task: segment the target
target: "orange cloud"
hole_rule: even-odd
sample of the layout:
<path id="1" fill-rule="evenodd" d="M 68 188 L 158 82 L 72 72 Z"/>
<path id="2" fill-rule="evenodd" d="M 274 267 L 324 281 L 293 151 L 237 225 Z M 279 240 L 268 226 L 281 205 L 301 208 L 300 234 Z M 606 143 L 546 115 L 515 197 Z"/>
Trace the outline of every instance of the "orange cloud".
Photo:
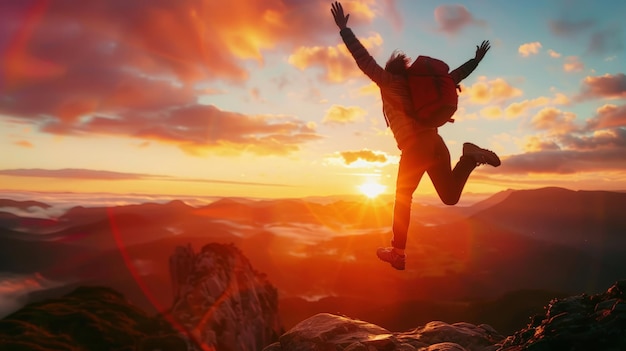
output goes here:
<path id="1" fill-rule="evenodd" d="M 485 117 L 489 119 L 496 119 L 502 116 L 503 113 L 501 108 L 497 106 L 489 106 L 482 109 L 481 108 L 480 114 Z"/>
<path id="2" fill-rule="evenodd" d="M 595 117 L 587 121 L 587 130 L 595 130 L 609 128 L 621 128 L 626 127 L 626 105 L 618 106 L 611 104 L 607 104 L 602 106 L 597 109 Z"/>
<path id="3" fill-rule="evenodd" d="M 28 148 L 33 148 L 34 146 L 31 142 L 24 140 L 20 140 L 14 143 L 14 144 L 21 147 Z"/>
<path id="4" fill-rule="evenodd" d="M 531 55 L 537 54 L 542 47 L 542 44 L 539 42 L 529 42 L 531 43 L 526 43 L 521 45 L 518 49 L 518 51 L 522 57 L 527 57 Z"/>
<path id="5" fill-rule="evenodd" d="M 300 47 L 288 58 L 288 62 L 294 66 L 302 70 L 312 67 L 319 67 L 324 71 L 323 78 L 329 82 L 339 83 L 351 77 L 362 77 L 363 75 L 354 61 L 351 55 L 343 43 L 333 46 L 326 46 Z M 383 41 L 379 34 L 375 34 L 371 36 L 360 40 L 365 47 L 369 50 L 375 49 L 381 46 Z"/>
<path id="6" fill-rule="evenodd" d="M 376 152 L 366 149 L 355 151 L 344 151 L 339 153 L 346 165 L 352 164 L 360 160 L 371 163 L 387 163 L 388 159 L 387 155 L 383 152 Z"/>
<path id="7" fill-rule="evenodd" d="M 355 106 L 346 107 L 337 105 L 332 105 L 327 111 L 321 123 L 330 124 L 346 124 L 353 123 L 361 119 L 367 112 L 363 109 L 359 107 Z"/>
<path id="8" fill-rule="evenodd" d="M 549 130 L 553 133 L 562 134 L 575 130 L 577 128 L 572 124 L 576 116 L 570 112 L 564 112 L 558 109 L 551 107 L 546 107 L 538 112 L 531 120 L 531 124 L 535 129 L 542 130 Z"/>
<path id="9" fill-rule="evenodd" d="M 484 104 L 498 102 L 522 95 L 522 91 L 512 86 L 502 78 L 498 78 L 493 80 L 487 81 L 486 77 L 480 77 L 478 82 L 469 87 L 465 88 L 463 91 L 469 94 L 470 102 L 480 104 Z"/>
<path id="10" fill-rule="evenodd" d="M 515 118 L 525 113 L 527 110 L 541 106 L 546 105 L 550 102 L 550 99 L 543 97 L 539 97 L 531 100 L 524 100 L 520 102 L 516 102 L 509 105 L 505 110 L 505 115 L 509 118 Z"/>
<path id="11" fill-rule="evenodd" d="M 579 72 L 583 70 L 584 69 L 584 65 L 577 56 L 568 56 L 565 60 L 565 62 L 563 66 L 564 71 L 569 72 Z"/>
<path id="12" fill-rule="evenodd" d="M 380 96 L 380 90 L 378 86 L 374 82 L 370 82 L 370 83 L 358 89 L 359 94 L 364 95 L 371 95 Z"/>
<path id="13" fill-rule="evenodd" d="M 476 19 L 468 10 L 465 6 L 458 4 L 452 4 L 450 5 L 441 5 L 435 8 L 434 13 L 435 20 L 439 26 L 439 30 L 448 34 L 456 34 L 466 27 L 473 25 L 485 25 L 485 21 Z"/>

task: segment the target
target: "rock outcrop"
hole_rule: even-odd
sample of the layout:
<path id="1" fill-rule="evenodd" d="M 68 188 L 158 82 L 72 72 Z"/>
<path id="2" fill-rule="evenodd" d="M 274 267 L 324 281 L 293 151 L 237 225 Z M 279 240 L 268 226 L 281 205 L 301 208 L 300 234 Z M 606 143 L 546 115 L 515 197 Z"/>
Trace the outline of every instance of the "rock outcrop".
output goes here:
<path id="1" fill-rule="evenodd" d="M 120 293 L 105 287 L 80 287 L 63 297 L 30 304 L 0 320 L 0 350 L 129 350 L 152 351 L 157 349 L 164 351 L 186 351 L 188 347 L 186 340 L 163 318 L 150 316 L 127 301 Z"/>
<path id="2" fill-rule="evenodd" d="M 603 294 L 589 295 L 585 294 L 561 299 L 553 299 L 546 308 L 546 314 L 532 317 L 528 326 L 509 337 L 503 343 L 499 351 L 519 351 L 523 350 L 532 351 L 567 350 L 571 351 L 596 350 L 626 350 L 626 281 L 618 281 Z"/>
<path id="3" fill-rule="evenodd" d="M 207 349 L 242 351 L 260 350 L 265 346 L 274 342 L 283 331 L 278 315 L 278 292 L 268 281 L 264 275 L 255 271 L 249 262 L 235 246 L 212 243 L 204 246 L 197 254 L 190 245 L 186 247 L 178 247 L 170 259 L 170 268 L 174 299 L 171 314 L 175 320 L 184 326 L 195 344 Z"/>
<path id="4" fill-rule="evenodd" d="M 432 322 L 408 332 L 401 333 L 391 332 L 379 326 L 362 321 L 332 314 L 320 313 L 298 324 L 280 337 L 279 341 L 265 348 L 264 351 L 320 351 L 333 350 L 356 351 L 395 351 L 434 350 L 447 351 L 493 351 L 497 349 L 496 344 L 505 338 L 488 325 L 475 325 L 468 323 L 458 323 L 450 324 L 438 321 Z"/>

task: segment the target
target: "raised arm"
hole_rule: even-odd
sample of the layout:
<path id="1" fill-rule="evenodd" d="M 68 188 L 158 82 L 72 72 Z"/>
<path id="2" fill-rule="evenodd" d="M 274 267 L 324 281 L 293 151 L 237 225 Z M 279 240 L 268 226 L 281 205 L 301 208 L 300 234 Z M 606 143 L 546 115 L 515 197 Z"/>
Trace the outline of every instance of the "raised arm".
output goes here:
<path id="1" fill-rule="evenodd" d="M 476 45 L 476 50 L 475 57 L 469 60 L 451 72 L 450 73 L 456 85 L 464 79 L 468 77 L 476 68 L 480 62 L 484 57 L 490 48 L 490 44 L 488 40 L 484 40 L 480 46 Z"/>
<path id="2" fill-rule="evenodd" d="M 340 2 L 336 1 L 332 5 L 331 12 L 334 18 L 336 24 L 340 30 L 340 34 L 346 46 L 352 55 L 360 69 L 373 81 L 379 85 L 384 85 L 393 79 L 392 75 L 384 70 L 373 58 L 347 25 L 349 14 L 345 15 L 343 8 Z"/>

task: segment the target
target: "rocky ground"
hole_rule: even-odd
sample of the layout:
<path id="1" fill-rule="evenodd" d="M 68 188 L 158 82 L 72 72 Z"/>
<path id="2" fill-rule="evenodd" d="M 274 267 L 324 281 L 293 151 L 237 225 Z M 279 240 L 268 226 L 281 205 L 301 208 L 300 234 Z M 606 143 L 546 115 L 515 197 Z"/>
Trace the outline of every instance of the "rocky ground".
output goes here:
<path id="1" fill-rule="evenodd" d="M 323 351 L 332 350 L 355 351 L 500 351 L 541 351 L 564 350 L 573 351 L 594 350 L 617 351 L 626 349 L 626 281 L 619 281 L 602 294 L 575 296 L 563 299 L 555 299 L 547 306 L 545 314 L 532 317 L 527 327 L 506 338 L 488 325 L 483 324 L 431 322 L 407 332 L 392 332 L 373 324 L 343 316 L 328 314 L 318 314 L 303 321 L 281 336 L 279 341 L 266 347 L 263 351 Z"/>

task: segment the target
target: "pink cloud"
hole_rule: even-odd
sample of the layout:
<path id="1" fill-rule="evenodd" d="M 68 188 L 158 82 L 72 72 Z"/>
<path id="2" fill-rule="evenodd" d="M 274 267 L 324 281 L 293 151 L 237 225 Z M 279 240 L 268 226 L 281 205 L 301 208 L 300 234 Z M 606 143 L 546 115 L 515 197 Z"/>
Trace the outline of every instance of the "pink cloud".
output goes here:
<path id="1" fill-rule="evenodd" d="M 589 76 L 584 79 L 582 83 L 582 92 L 578 97 L 579 99 L 598 98 L 622 98 L 626 97 L 626 75 L 623 73 L 618 73 L 613 75 L 607 74 L 600 76 Z"/>
<path id="2" fill-rule="evenodd" d="M 456 34 L 466 27 L 473 25 L 485 25 L 484 21 L 475 19 L 465 6 L 458 4 L 454 4 L 450 5 L 441 5 L 434 9 L 434 14 L 435 20 L 439 26 L 439 30 L 448 34 Z"/>
<path id="3" fill-rule="evenodd" d="M 604 105 L 597 109 L 596 114 L 593 118 L 587 120 L 587 130 L 596 130 L 610 128 L 621 128 L 626 127 L 626 105 L 617 106 L 612 104 Z"/>

